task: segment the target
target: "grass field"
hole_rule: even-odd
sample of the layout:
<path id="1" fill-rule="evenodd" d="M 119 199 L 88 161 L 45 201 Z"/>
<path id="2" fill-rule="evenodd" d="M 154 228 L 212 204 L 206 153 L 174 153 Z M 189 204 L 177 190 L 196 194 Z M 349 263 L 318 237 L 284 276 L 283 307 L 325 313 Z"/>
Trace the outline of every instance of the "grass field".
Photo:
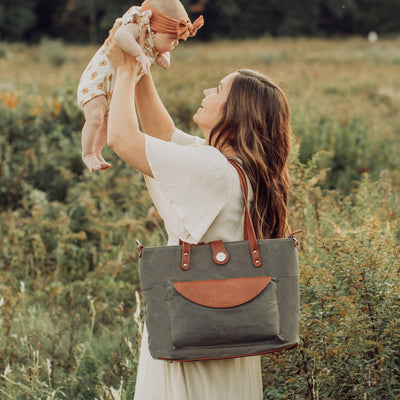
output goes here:
<path id="1" fill-rule="evenodd" d="M 278 83 L 287 92 L 292 112 L 293 140 L 291 164 L 290 224 L 303 230 L 300 248 L 302 317 L 299 348 L 278 356 L 263 357 L 264 399 L 400 399 L 400 274 L 399 252 L 400 124 L 400 37 L 385 38 L 372 45 L 363 37 L 329 39 L 287 38 L 183 44 L 173 51 L 171 67 L 167 72 L 153 66 L 153 75 L 161 96 L 178 126 L 194 134 L 198 132 L 191 119 L 203 97 L 202 89 L 215 86 L 223 76 L 239 68 L 257 69 Z M 83 169 L 80 159 L 80 129 L 83 122 L 81 113 L 75 104 L 75 91 L 80 75 L 96 48 L 69 45 L 46 39 L 36 46 L 0 43 L 0 397 L 6 399 L 133 399 L 142 318 L 137 297 L 140 293 L 134 240 L 137 236 L 146 245 L 165 243 L 165 233 L 144 186 L 142 177 L 117 159 L 109 149 L 104 153 L 114 166 L 105 174 L 90 174 Z"/>
<path id="2" fill-rule="evenodd" d="M 400 51 L 397 38 L 382 40 L 372 46 L 365 38 L 345 38 L 336 40 L 307 39 L 263 39 L 252 41 L 206 43 L 184 43 L 173 52 L 171 69 L 166 72 L 156 67 L 152 70 L 161 95 L 170 112 L 187 128 L 191 126 L 191 117 L 201 101 L 203 89 L 214 85 L 225 75 L 236 69 L 245 67 L 259 70 L 279 83 L 286 91 L 290 99 L 293 116 L 294 133 L 302 146 L 302 161 L 316 151 L 326 148 L 326 143 L 315 141 L 315 129 L 333 129 L 330 124 L 348 125 L 355 122 L 360 132 L 361 147 L 366 140 L 370 148 L 366 149 L 358 164 L 353 167 L 359 170 L 380 170 L 374 166 L 382 157 L 382 151 L 391 153 L 398 144 L 400 127 L 400 117 L 398 111 L 400 105 L 399 80 Z M 12 90 L 24 96 L 29 92 L 50 97 L 61 87 L 74 89 L 81 72 L 97 48 L 69 46 L 45 40 L 39 47 L 28 48 L 23 45 L 5 46 L 7 57 L 0 60 L 2 71 L 0 91 Z M 384 158 L 388 168 L 396 170 L 397 159 L 395 154 L 386 154 Z M 399 178 L 393 177 L 398 185 Z"/>

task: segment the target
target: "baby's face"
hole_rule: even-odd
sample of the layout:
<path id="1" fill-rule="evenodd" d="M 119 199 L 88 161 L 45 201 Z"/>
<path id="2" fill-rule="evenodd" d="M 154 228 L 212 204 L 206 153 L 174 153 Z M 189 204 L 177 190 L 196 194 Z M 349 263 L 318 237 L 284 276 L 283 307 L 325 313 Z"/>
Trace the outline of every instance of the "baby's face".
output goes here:
<path id="1" fill-rule="evenodd" d="M 152 36 L 154 44 L 156 48 L 160 53 L 164 53 L 170 51 L 179 44 L 179 40 L 175 35 L 167 33 L 152 32 Z"/>

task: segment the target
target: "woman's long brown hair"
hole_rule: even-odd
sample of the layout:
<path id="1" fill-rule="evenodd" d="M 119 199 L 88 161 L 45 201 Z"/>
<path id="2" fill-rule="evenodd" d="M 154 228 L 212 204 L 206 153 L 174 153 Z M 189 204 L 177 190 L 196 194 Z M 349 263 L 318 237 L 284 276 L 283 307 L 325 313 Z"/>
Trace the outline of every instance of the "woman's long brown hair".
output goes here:
<path id="1" fill-rule="evenodd" d="M 220 120 L 211 132 L 209 141 L 217 148 L 222 148 L 227 143 L 231 145 L 243 162 L 243 168 L 251 183 L 254 195 L 252 206 L 250 211 L 257 238 L 277 238 L 284 237 L 287 232 L 287 223 L 286 219 L 289 184 L 288 167 L 288 160 L 291 128 L 288 102 L 284 92 L 262 74 L 249 70 L 239 70 L 232 82 L 231 88 Z"/>

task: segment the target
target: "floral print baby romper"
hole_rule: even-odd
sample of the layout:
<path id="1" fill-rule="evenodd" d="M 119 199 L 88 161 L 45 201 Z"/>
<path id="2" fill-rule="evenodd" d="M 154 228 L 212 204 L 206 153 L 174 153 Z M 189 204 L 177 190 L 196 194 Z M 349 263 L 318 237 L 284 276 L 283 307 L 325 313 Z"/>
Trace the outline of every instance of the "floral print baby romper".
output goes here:
<path id="1" fill-rule="evenodd" d="M 79 107 L 83 107 L 88 101 L 97 96 L 103 95 L 106 97 L 108 107 L 109 107 L 115 80 L 116 71 L 112 66 L 108 58 L 105 54 L 104 45 L 95 53 L 82 75 L 78 86 L 77 95 L 77 100 Z M 122 16 L 122 24 L 134 23 L 138 24 L 140 28 L 140 33 L 144 28 L 146 32 L 144 47 L 144 51 L 153 65 L 159 53 L 155 48 L 151 33 L 150 19 L 151 17 L 151 9 L 141 12 L 139 6 L 133 6 Z M 136 82 L 140 80 L 144 73 L 139 65 L 136 77 Z"/>

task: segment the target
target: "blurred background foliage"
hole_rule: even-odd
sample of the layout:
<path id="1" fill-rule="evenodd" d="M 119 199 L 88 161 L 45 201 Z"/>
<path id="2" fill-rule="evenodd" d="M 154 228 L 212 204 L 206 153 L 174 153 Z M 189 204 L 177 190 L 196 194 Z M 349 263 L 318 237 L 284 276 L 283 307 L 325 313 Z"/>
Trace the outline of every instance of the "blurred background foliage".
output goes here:
<path id="1" fill-rule="evenodd" d="M 200 30 L 197 37 L 204 40 L 208 40 L 220 37 L 229 38 L 243 38 L 265 36 L 282 36 L 355 34 L 366 35 L 370 30 L 385 34 L 399 31 L 400 5 L 399 0 L 306 0 L 302 1 L 286 0 L 228 0 L 182 0 L 192 19 L 200 14 L 204 15 L 207 29 Z M 100 42 L 104 40 L 115 19 L 121 15 L 132 5 L 140 5 L 142 1 L 115 0 L 111 2 L 96 0 L 79 1 L 75 0 L 0 0 L 0 40 L 19 40 L 38 41 L 43 37 L 59 38 L 69 42 Z"/>
<path id="2" fill-rule="evenodd" d="M 200 134 L 191 118 L 203 98 L 203 88 L 214 87 L 223 76 L 238 68 L 248 67 L 261 71 L 282 86 L 288 96 L 292 114 L 293 140 L 290 164 L 291 183 L 289 220 L 293 230 L 300 229 L 301 310 L 300 346 L 290 352 L 263 357 L 264 399 L 302 399 L 400 400 L 400 253 L 400 173 L 398 166 L 400 155 L 400 37 L 387 36 L 372 44 L 362 37 L 296 38 L 264 36 L 256 39 L 185 42 L 172 52 L 172 65 L 167 72 L 155 67 L 151 70 L 160 94 L 177 126 L 193 134 Z M 143 315 L 141 309 L 135 238 L 147 246 L 167 243 L 161 220 L 146 191 L 142 175 L 123 163 L 107 147 L 103 154 L 113 167 L 104 173 L 89 174 L 80 160 L 80 132 L 84 118 L 76 104 L 75 93 L 79 77 L 97 46 L 70 44 L 65 36 L 32 34 L 35 44 L 0 42 L 0 398 L 28 400 L 41 399 L 116 400 L 133 399 Z M 232 2 L 219 3 L 219 28 L 227 29 L 223 15 L 236 12 Z M 30 2 L 26 8 L 13 11 L 18 17 L 44 3 Z M 57 8 L 59 23 L 63 21 L 61 3 L 48 1 L 48 9 Z M 83 34 L 79 40 L 89 40 L 89 31 L 74 29 Z M 104 35 L 115 17 L 111 16 L 104 24 Z M 9 11 L 23 0 L 6 3 Z M 77 9 L 71 0 L 62 4 Z M 76 27 L 85 20 L 77 18 Z M 31 24 L 39 24 L 36 16 Z"/>

